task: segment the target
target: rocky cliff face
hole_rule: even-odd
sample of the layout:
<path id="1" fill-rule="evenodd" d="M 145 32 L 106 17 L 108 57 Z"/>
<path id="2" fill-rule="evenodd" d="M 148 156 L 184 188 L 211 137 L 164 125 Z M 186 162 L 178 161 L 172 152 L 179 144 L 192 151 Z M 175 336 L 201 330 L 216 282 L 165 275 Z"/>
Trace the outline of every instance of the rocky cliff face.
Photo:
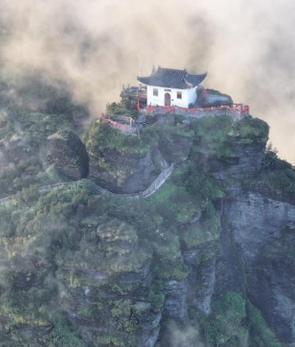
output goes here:
<path id="1" fill-rule="evenodd" d="M 294 345 L 295 341 L 294 319 L 295 319 L 294 293 L 292 289 L 294 285 L 294 252 L 295 206 L 289 203 L 268 198 L 260 194 L 252 192 L 243 192 L 234 198 L 230 198 L 223 204 L 222 213 L 222 223 L 221 242 L 219 246 L 219 252 L 218 263 L 224 263 L 224 271 L 218 271 L 217 282 L 215 293 L 219 295 L 222 291 L 244 291 L 255 306 L 259 308 L 268 322 L 283 342 Z"/>
<path id="2" fill-rule="evenodd" d="M 238 121 L 225 117 L 207 117 L 195 120 L 170 116 L 167 122 L 164 116 L 139 138 L 125 138 L 99 123 L 91 126 L 84 138 L 90 159 L 90 180 L 81 180 L 49 192 L 21 194 L 17 203 L 5 205 L 0 208 L 1 231 L 0 235 L 1 263 L 0 284 L 0 336 L 4 343 L 13 339 L 21 347 L 32 343 L 37 346 L 146 347 L 207 346 L 238 347 L 267 347 L 295 346 L 295 298 L 293 293 L 295 248 L 295 205 L 292 192 L 295 186 L 295 173 L 291 166 L 264 151 L 269 129 L 265 123 L 251 117 Z M 72 180 L 87 176 L 85 147 L 68 132 L 61 137 L 53 135 L 48 141 L 56 163 Z M 94 181 L 113 191 L 126 193 L 142 190 L 164 166 L 164 162 L 175 164 L 171 177 L 156 193 L 145 199 L 133 199 L 124 195 L 98 194 Z M 78 155 L 75 167 L 70 166 Z"/>

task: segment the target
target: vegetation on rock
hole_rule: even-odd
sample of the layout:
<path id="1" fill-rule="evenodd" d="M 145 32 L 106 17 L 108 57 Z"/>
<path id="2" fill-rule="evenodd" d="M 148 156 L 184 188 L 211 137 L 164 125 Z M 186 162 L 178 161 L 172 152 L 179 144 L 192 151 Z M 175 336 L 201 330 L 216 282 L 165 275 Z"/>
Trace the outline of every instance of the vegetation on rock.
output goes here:
<path id="1" fill-rule="evenodd" d="M 224 171 L 234 165 L 243 173 L 241 167 L 245 149 L 259 150 L 264 157 L 263 165 L 259 162 L 246 183 L 253 184 L 261 180 L 273 188 L 293 192 L 295 175 L 292 166 L 279 160 L 273 151 L 263 152 L 269 129 L 264 122 L 248 117 L 238 122 L 228 117 L 207 117 L 191 122 L 181 116 L 159 116 L 159 121 L 142 130 L 141 137 L 124 135 L 101 121 L 92 122 L 83 135 L 77 127 L 77 107 L 70 100 L 53 89 L 44 87 L 38 94 L 41 100 L 50 90 L 52 98 L 43 103 L 43 107 L 33 112 L 22 109 L 7 99 L 0 112 L 0 131 L 2 168 L 0 178 L 1 196 L 16 194 L 13 199 L 0 205 L 0 248 L 1 252 L 0 277 L 0 346 L 77 346 L 109 347 L 114 346 L 137 347 L 146 345 L 150 341 L 149 346 L 169 346 L 172 330 L 179 332 L 178 342 L 193 347 L 202 340 L 207 346 L 239 347 L 282 346 L 256 307 L 248 300 L 246 287 L 239 293 L 233 291 L 230 283 L 225 283 L 226 290 L 218 296 L 206 274 L 217 257 L 218 249 L 224 245 L 221 240 L 222 228 L 225 218 L 222 206 L 231 188 L 244 188 L 235 171 L 223 176 L 215 174 L 222 168 L 215 163 L 225 160 Z M 38 189 L 47 184 L 58 182 L 43 165 L 43 147 L 49 135 L 54 140 L 63 142 L 70 130 L 83 136 L 88 154 L 110 175 L 123 175 L 127 158 L 139 159 L 151 152 L 150 162 L 156 162 L 154 172 L 159 166 L 158 162 L 176 163 L 172 175 L 155 193 L 145 199 L 134 199 L 129 194 L 105 194 L 90 177 L 46 190 Z M 113 113 L 120 112 L 127 104 L 111 104 L 109 108 Z M 209 301 L 209 310 L 202 310 L 200 302 Z M 24 89 L 20 87 L 19 94 L 28 99 Z M 32 83 L 31 95 L 35 95 L 37 87 Z M 113 157 L 123 161 L 112 162 Z M 116 153 L 117 157 L 107 156 Z"/>

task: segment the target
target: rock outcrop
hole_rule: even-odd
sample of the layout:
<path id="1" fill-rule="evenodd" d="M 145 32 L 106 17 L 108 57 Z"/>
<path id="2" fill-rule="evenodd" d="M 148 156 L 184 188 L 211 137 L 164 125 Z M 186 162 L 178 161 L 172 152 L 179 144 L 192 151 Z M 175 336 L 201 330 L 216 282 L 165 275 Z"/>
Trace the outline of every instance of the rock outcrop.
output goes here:
<path id="1" fill-rule="evenodd" d="M 137 193 L 146 190 L 164 168 L 168 165 L 158 148 L 157 143 L 148 143 L 142 139 L 132 135 L 124 135 L 118 130 L 111 127 L 106 123 L 98 121 L 92 124 L 85 136 L 85 141 L 90 159 L 90 171 L 89 178 L 102 187 L 114 193 Z"/>
<path id="2" fill-rule="evenodd" d="M 214 90 L 206 89 L 202 86 L 198 86 L 197 91 L 197 105 L 204 108 L 209 107 L 227 106 L 231 106 L 233 104 L 233 100 L 232 99 L 229 95 L 223 94 L 219 92 Z"/>
<path id="3" fill-rule="evenodd" d="M 268 127 L 264 122 L 248 117 L 239 122 L 230 122 L 228 117 L 221 117 L 217 118 L 212 121 L 208 118 L 195 124 L 196 125 L 197 139 L 194 145 L 198 146 L 198 153 L 195 159 L 201 169 L 219 180 L 234 179 L 248 179 L 258 174 L 262 167 L 262 163 L 265 153 L 265 148 L 268 137 Z"/>
<path id="4" fill-rule="evenodd" d="M 123 155 L 119 152 L 115 150 L 109 150 L 104 152 L 103 158 L 97 158 L 90 155 L 90 178 L 100 186 L 114 193 L 135 193 L 143 191 L 147 188 L 167 165 L 164 159 L 156 149 L 152 149 L 145 154 L 141 155 L 132 154 L 128 155 Z M 110 168 L 106 170 L 106 166 Z"/>
<path id="5" fill-rule="evenodd" d="M 64 130 L 49 136 L 47 140 L 47 163 L 50 165 L 54 165 L 58 173 L 63 177 L 73 180 L 78 180 L 87 177 L 89 172 L 89 160 L 87 152 L 84 145 L 76 134 L 71 131 Z"/>

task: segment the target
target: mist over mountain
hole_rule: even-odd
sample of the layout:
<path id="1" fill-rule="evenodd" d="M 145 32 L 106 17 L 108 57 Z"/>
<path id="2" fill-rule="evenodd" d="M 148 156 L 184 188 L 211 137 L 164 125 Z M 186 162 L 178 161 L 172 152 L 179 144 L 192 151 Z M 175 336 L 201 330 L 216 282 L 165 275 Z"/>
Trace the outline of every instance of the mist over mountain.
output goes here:
<path id="1" fill-rule="evenodd" d="M 292 150 L 293 140 L 294 41 L 293 37 L 294 5 L 291 1 L 197 1 L 105 1 L 55 0 L 48 2 L 33 0 L 1 0 L 0 8 L 0 347 L 250 347 L 295 347 L 294 251 L 295 247 L 295 168 L 281 157 L 295 160 Z M 228 105 L 204 109 L 146 109 L 134 95 L 120 95 L 122 84 L 136 84 L 136 75 L 148 76 L 153 65 L 183 69 L 196 74 L 209 72 L 202 88 L 204 105 L 211 107 L 206 95 L 228 101 Z M 231 102 L 250 105 L 250 114 L 243 112 Z"/>
<path id="2" fill-rule="evenodd" d="M 235 102 L 250 104 L 254 114 L 266 120 L 271 126 L 271 141 L 275 143 L 281 156 L 293 162 L 294 158 L 290 149 L 294 144 L 293 100 L 294 80 L 294 4 L 291 0 L 271 1 L 226 0 L 221 3 L 215 0 L 203 1 L 179 0 L 149 1 L 88 1 L 54 0 L 46 3 L 35 0 L 14 1 L 2 0 L 1 5 L 1 26 L 2 30 L 1 65 L 6 74 L 18 75 L 29 72 L 42 72 L 49 83 L 61 81 L 67 85 L 76 100 L 88 106 L 94 118 L 103 110 L 106 102 L 111 102 L 119 92 L 123 83 L 135 84 L 135 77 L 139 74 L 146 75 L 150 73 L 152 65 L 159 65 L 178 68 L 186 68 L 194 73 L 209 72 L 206 87 L 222 90 L 232 96 Z"/>

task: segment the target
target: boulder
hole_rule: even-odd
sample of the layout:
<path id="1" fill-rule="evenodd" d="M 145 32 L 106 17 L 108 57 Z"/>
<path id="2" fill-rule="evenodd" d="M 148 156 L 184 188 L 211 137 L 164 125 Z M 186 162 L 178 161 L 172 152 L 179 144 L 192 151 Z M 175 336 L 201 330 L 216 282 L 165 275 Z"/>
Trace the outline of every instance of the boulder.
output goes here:
<path id="1" fill-rule="evenodd" d="M 197 91 L 197 102 L 198 106 L 202 107 L 202 108 L 223 106 L 230 106 L 234 103 L 232 99 L 229 95 L 223 94 L 219 92 L 214 90 L 206 89 L 202 86 L 198 86 Z"/>
<path id="2" fill-rule="evenodd" d="M 88 177 L 89 167 L 89 160 L 87 152 L 84 145 L 80 139 L 76 134 L 71 131 L 64 131 L 66 130 L 55 133 L 47 138 L 47 164 L 54 165 L 58 173 L 62 176 L 72 180 L 77 180 Z"/>

